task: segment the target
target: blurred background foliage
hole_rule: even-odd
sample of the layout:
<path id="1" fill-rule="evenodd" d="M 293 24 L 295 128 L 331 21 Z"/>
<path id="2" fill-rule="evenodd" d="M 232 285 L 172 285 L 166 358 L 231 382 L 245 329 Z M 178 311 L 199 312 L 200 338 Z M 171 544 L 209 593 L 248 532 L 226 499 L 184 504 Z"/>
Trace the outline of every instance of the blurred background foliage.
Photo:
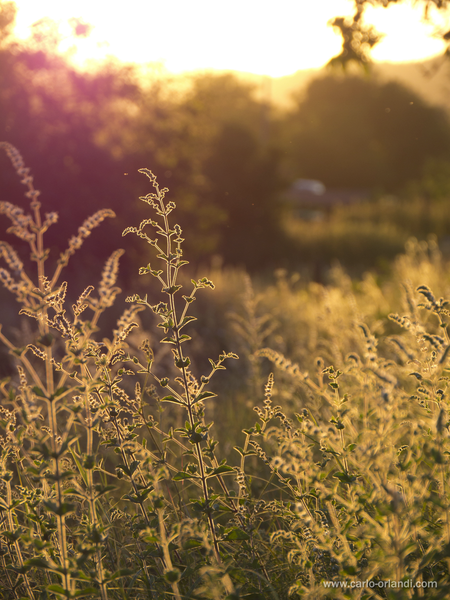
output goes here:
<path id="1" fill-rule="evenodd" d="M 392 82 L 380 84 L 374 79 L 348 75 L 344 76 L 327 76 L 313 81 L 295 109 L 287 117 L 286 122 L 292 146 L 288 156 L 292 175 L 300 173 L 307 177 L 321 180 L 327 187 L 376 189 L 388 191 L 398 191 L 421 171 L 426 157 L 443 157 L 450 153 L 450 130 L 447 116 L 444 111 L 427 105 L 413 93 L 398 83 Z"/>
<path id="2" fill-rule="evenodd" d="M 210 264 L 244 268 L 253 273 L 270 273 L 277 267 L 306 271 L 320 282 L 336 258 L 344 266 L 359 272 L 372 268 L 386 269 L 411 235 L 422 237 L 435 232 L 444 245 L 450 233 L 450 222 L 445 209 L 450 193 L 450 127 L 446 110 L 427 104 L 417 93 L 396 82 L 386 82 L 364 73 L 320 71 L 289 109 L 270 104 L 254 87 L 231 74 L 199 74 L 183 89 L 166 79 L 144 75 L 134 66 L 111 61 L 92 71 L 77 71 L 58 51 L 58 31 L 49 19 L 36 23 L 31 41 L 18 43 L 11 34 L 15 11 L 13 3 L 0 1 L 0 137 L 18 147 L 32 170 L 46 209 L 60 212 L 60 222 L 49 235 L 54 246 L 62 249 L 84 219 L 100 208 L 111 207 L 118 216 L 88 241 L 88 251 L 69 266 L 73 277 L 88 281 L 101 270 L 102 261 L 122 243 L 121 232 L 127 225 L 140 223 L 145 210 L 135 199 L 147 191 L 137 169 L 150 166 L 177 204 L 180 224 L 186 231 L 186 253 L 195 268 Z M 297 178 L 318 179 L 331 189 L 364 190 L 366 201 L 347 206 L 333 205 L 310 220 L 294 213 L 285 193 Z M 128 289 L 136 285 L 136 264 L 144 264 L 141 246 L 127 239 L 127 251 L 121 267 L 121 285 Z M 22 192 L 6 157 L 0 155 L 1 199 L 18 203 Z M 86 28 L 74 26 L 74 35 L 88 35 Z"/>

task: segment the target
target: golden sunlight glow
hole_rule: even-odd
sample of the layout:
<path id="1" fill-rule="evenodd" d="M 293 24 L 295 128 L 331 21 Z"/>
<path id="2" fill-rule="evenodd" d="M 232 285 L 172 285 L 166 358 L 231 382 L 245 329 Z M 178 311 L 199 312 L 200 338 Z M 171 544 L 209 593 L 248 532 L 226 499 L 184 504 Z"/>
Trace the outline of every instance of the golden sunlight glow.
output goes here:
<path id="1" fill-rule="evenodd" d="M 333 16 L 344 16 L 353 14 L 353 3 L 349 0 L 264 0 L 229 0 L 225 2 L 206 0 L 129 0 L 125 3 L 116 4 L 105 0 L 77 0 L 77 2 L 56 0 L 16 0 L 17 9 L 16 35 L 22 38 L 29 37 L 31 24 L 44 17 L 49 17 L 57 23 L 63 39 L 59 49 L 72 52 L 72 60 L 78 64 L 112 55 L 126 62 L 149 63 L 161 63 L 166 71 L 174 74 L 202 69 L 234 70 L 277 77 L 290 74 L 302 69 L 322 67 L 340 48 L 340 38 L 327 23 Z M 377 61 L 404 61 L 425 59 L 442 52 L 445 46 L 442 41 L 431 37 L 434 27 L 421 23 L 421 10 L 411 8 L 411 1 L 385 9 L 368 9 L 367 18 L 386 36 L 372 54 Z M 80 18 L 94 27 L 87 39 L 74 38 L 68 20 L 72 17 Z"/>
<path id="2" fill-rule="evenodd" d="M 413 7 L 411 2 L 404 2 L 400 4 L 392 5 L 387 9 L 368 7 L 366 11 L 366 21 L 374 25 L 377 31 L 385 35 L 384 39 L 372 50 L 372 56 L 375 61 L 401 62 L 418 61 L 443 53 L 446 47 L 445 43 L 434 36 L 439 27 L 444 33 L 450 29 L 450 22 L 449 15 L 445 15 L 436 9 L 430 9 L 430 22 L 423 23 L 423 5 L 417 4 Z"/>

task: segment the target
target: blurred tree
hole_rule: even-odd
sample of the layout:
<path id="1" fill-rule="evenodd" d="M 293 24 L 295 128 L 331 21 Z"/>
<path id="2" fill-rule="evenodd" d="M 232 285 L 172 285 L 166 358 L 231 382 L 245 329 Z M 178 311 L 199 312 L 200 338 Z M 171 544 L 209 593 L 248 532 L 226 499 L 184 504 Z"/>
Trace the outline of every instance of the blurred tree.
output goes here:
<path id="1" fill-rule="evenodd" d="M 279 242 L 277 194 L 283 186 L 279 173 L 279 156 L 272 144 L 268 142 L 263 124 L 267 108 L 264 102 L 256 99 L 254 86 L 240 81 L 231 74 L 197 76 L 183 106 L 183 112 L 193 130 L 193 136 L 196 141 L 195 154 L 199 162 L 199 170 L 203 184 L 199 195 L 211 216 L 215 215 L 217 224 L 214 228 L 216 239 L 216 249 L 228 263 L 242 264 L 250 268 L 264 268 L 282 246 Z"/>
<path id="2" fill-rule="evenodd" d="M 11 36 L 15 20 L 16 8 L 14 2 L 8 1 L 6 2 L 2 0 L 0 3 L 0 47 L 2 47 L 7 43 Z"/>
<path id="3" fill-rule="evenodd" d="M 381 84 L 374 80 L 355 76 L 327 76 L 313 81 L 293 112 L 285 120 L 285 144 L 291 179 L 299 177 L 319 179 L 330 187 L 375 188 L 393 191 L 398 190 L 409 180 L 416 178 L 426 160 L 432 157 L 444 157 L 450 154 L 450 128 L 445 113 L 437 108 L 426 105 L 417 95 L 399 84 L 393 82 Z"/>
<path id="4" fill-rule="evenodd" d="M 364 12 L 367 6 L 378 6 L 386 8 L 404 0 L 354 0 L 355 12 L 353 16 L 336 17 L 328 22 L 341 34 L 343 40 L 341 52 L 329 61 L 330 66 L 340 66 L 345 69 L 349 63 L 354 62 L 367 68 L 370 61 L 370 50 L 384 37 L 378 33 L 373 26 L 364 22 Z M 450 0 L 413 0 L 412 5 L 423 5 L 423 21 L 430 22 L 430 9 L 434 7 L 443 11 L 447 10 L 450 5 Z M 450 42 L 450 31 L 441 30 L 438 34 L 445 42 Z M 448 47 L 445 54 L 450 55 Z"/>
<path id="5" fill-rule="evenodd" d="M 80 72 L 71 67 L 57 52 L 58 34 L 55 24 L 48 20 L 42 20 L 35 25 L 32 39 L 25 44 L 15 41 L 10 34 L 14 18 L 14 5 L 2 2 L 0 6 L 0 21 L 3 33 L 0 51 L 0 137 L 15 145 L 21 152 L 36 178 L 36 185 L 42 192 L 46 210 L 56 210 L 65 217 L 69 212 L 71 219 L 62 219 L 60 225 L 51 232 L 55 245 L 63 247 L 85 218 L 100 208 L 108 206 L 120 214 L 123 210 L 126 189 L 123 173 L 109 149 L 101 146 L 102 130 L 120 126 L 125 105 L 131 102 L 139 91 L 132 69 L 112 63 L 102 65 L 102 69 L 96 72 Z M 16 200 L 22 196 L 15 175 L 7 163 L 6 157 L 0 156 L 2 197 Z M 115 235 L 104 238 L 92 254 L 87 269 L 97 260 L 102 261 L 120 242 L 120 232 L 117 228 Z"/>
<path id="6" fill-rule="evenodd" d="M 162 183 L 170 188 L 171 198 L 177 203 L 180 225 L 191 232 L 186 242 L 186 251 L 193 260 L 209 258 L 212 253 L 221 253 L 226 260 L 234 260 L 240 219 L 236 218 L 236 205 L 242 202 L 241 218 L 247 206 L 263 207 L 267 194 L 273 194 L 273 181 L 265 191 L 261 191 L 261 181 L 269 182 L 276 160 L 274 152 L 264 147 L 261 137 L 261 119 L 264 108 L 261 102 L 255 99 L 253 87 L 240 81 L 231 74 L 202 74 L 194 77 L 188 90 L 183 93 L 162 85 L 143 90 L 133 124 L 125 135 L 124 149 L 127 159 L 137 166 L 143 155 L 153 156 Z M 258 228 L 247 230 L 247 237 L 255 238 Z M 251 254 L 241 255 L 241 261 L 245 263 Z M 235 156 L 243 163 L 234 168 Z M 267 163 L 269 155 L 273 161 L 271 168 Z M 259 208 L 253 212 L 256 218 Z"/>
<path id="7" fill-rule="evenodd" d="M 14 4 L 0 1 L 0 23 L 5 41 L 0 48 L 0 136 L 18 147 L 35 175 L 47 209 L 70 214 L 70 220 L 64 219 L 53 233 L 54 246 L 63 246 L 88 214 L 106 206 L 112 207 L 120 218 L 107 226 L 115 234 L 106 236 L 90 255 L 86 269 L 91 269 L 93 259 L 100 261 L 121 243 L 122 224 L 135 218 L 128 213 L 136 206 L 134 200 L 142 191 L 142 180 L 136 170 L 149 165 L 158 175 L 161 184 L 170 188 L 171 199 L 177 202 L 180 225 L 188 231 L 186 251 L 193 261 L 208 260 L 212 253 L 221 252 L 226 260 L 235 260 L 237 247 L 244 241 L 243 228 L 247 230 L 246 253 L 240 257 L 243 262 L 267 247 L 267 233 L 274 229 L 272 205 L 275 201 L 275 188 L 279 187 L 276 155 L 262 138 L 261 124 L 266 107 L 255 98 L 252 86 L 241 82 L 232 75 L 203 75 L 193 78 L 189 90 L 182 92 L 168 81 L 146 80 L 134 67 L 113 62 L 105 63 L 95 71 L 77 71 L 58 52 L 60 38 L 56 24 L 46 18 L 34 24 L 32 38 L 25 43 L 13 40 L 10 35 L 14 14 Z M 2 194 L 10 198 L 21 198 L 20 188 L 4 157 L 0 156 Z M 89 27 L 77 19 L 71 22 L 75 35 L 88 35 Z M 229 195 L 224 197 L 220 190 L 224 185 Z M 239 156 L 242 164 L 234 165 L 235 156 Z"/>
<path id="8" fill-rule="evenodd" d="M 409 183 L 405 191 L 408 196 L 418 198 L 424 199 L 427 207 L 430 202 L 443 201 L 447 202 L 450 198 L 450 158 L 445 159 L 431 159 L 427 160 L 422 171 L 419 175 L 419 178 Z"/>
<path id="9" fill-rule="evenodd" d="M 221 235 L 218 249 L 227 263 L 242 264 L 252 269 L 266 267 L 279 257 L 280 243 L 279 212 L 277 197 L 281 184 L 279 173 L 279 158 L 275 150 L 261 147 L 255 135 L 244 125 L 230 122 L 225 124 L 216 137 L 204 166 L 204 173 L 210 183 L 210 197 L 212 202 L 224 211 L 225 219 L 220 231 Z"/>

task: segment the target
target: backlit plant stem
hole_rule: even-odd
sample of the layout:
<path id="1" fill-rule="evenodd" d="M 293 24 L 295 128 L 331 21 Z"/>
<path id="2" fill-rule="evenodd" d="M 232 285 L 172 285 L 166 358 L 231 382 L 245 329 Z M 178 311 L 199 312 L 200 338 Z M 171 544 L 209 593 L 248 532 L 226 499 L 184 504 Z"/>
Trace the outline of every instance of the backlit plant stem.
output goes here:
<path id="1" fill-rule="evenodd" d="M 8 512 L 7 510 L 8 526 L 10 531 L 13 532 L 15 528 L 13 520 L 11 507 L 12 503 L 12 496 L 11 483 L 9 480 L 6 484 L 7 496 Z M 25 567 L 20 546 L 19 540 L 14 540 L 14 546 L 16 553 L 18 562 L 21 568 Z M 25 586 L 30 599 L 34 600 L 35 597 L 31 588 L 30 583 L 28 577 L 26 573 L 23 574 L 24 582 Z"/>
<path id="2" fill-rule="evenodd" d="M 204 460 L 200 442 L 195 442 L 195 446 L 197 457 L 207 517 L 210 530 L 213 539 L 214 553 L 217 562 L 221 562 L 219 550 L 219 546 L 215 532 L 214 522 L 212 517 L 210 503 Z M 167 285 L 169 289 L 176 284 L 176 279 L 178 271 L 178 267 L 171 264 L 172 248 L 171 234 L 166 211 L 157 183 L 156 188 L 161 210 L 163 214 L 166 241 L 167 263 Z M 169 297 L 169 303 L 174 325 L 173 330 L 175 335 L 177 356 L 181 363 L 185 362 L 180 341 L 179 324 L 176 309 L 174 294 L 170 292 Z M 189 422 L 192 430 L 194 431 L 195 420 L 192 409 L 192 399 L 190 394 L 186 370 L 186 366 L 181 367 L 183 383 L 186 399 L 186 408 L 188 412 Z M 178 254 L 177 262 L 181 256 Z M 172 274 L 172 267 L 174 270 Z"/>
<path id="3" fill-rule="evenodd" d="M 47 402 L 48 410 L 50 418 L 51 440 L 52 454 L 54 458 L 54 472 L 56 487 L 58 511 L 56 516 L 58 525 L 58 540 L 60 548 L 61 561 L 64 571 L 64 585 L 66 590 L 72 591 L 73 587 L 70 574 L 67 550 L 67 542 L 65 517 L 61 509 L 64 502 L 64 498 L 62 489 L 59 459 L 59 445 L 57 441 L 57 421 L 56 400 L 51 398 Z"/>
<path id="4" fill-rule="evenodd" d="M 90 520 L 95 531 L 97 530 L 98 524 L 93 476 L 93 465 L 89 465 L 86 470 L 88 493 L 88 499 L 90 515 Z M 92 416 L 88 388 L 86 385 L 85 398 L 86 421 L 87 441 L 86 447 L 88 460 L 93 460 L 94 453 L 93 448 L 93 439 Z M 96 567 L 100 588 L 102 600 L 108 600 L 108 595 L 106 585 L 104 581 L 104 576 L 102 558 L 102 551 L 100 543 L 96 542 L 96 552 L 95 559 Z M 84 366 L 85 375 L 88 367 Z"/>

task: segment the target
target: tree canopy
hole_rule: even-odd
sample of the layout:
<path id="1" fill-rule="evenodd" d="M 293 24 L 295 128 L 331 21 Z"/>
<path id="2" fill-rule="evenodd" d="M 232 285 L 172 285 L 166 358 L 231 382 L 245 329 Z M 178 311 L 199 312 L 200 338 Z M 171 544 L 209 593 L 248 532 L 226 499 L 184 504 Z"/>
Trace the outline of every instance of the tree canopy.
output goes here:
<path id="1" fill-rule="evenodd" d="M 71 220 L 58 226 L 55 245 L 64 245 L 84 219 L 100 208 L 111 207 L 119 217 L 111 227 L 113 234 L 106 237 L 91 255 L 100 261 L 121 244 L 122 223 L 129 222 L 134 199 L 142 193 L 142 181 L 137 173 L 139 167 L 148 166 L 157 172 L 161 184 L 170 188 L 171 199 L 177 203 L 180 225 L 190 230 L 188 254 L 195 260 L 209 260 L 211 254 L 220 253 L 228 262 L 236 258 L 224 238 L 233 236 L 236 248 L 247 249 L 257 256 L 259 247 L 267 248 L 266 238 L 277 227 L 272 215 L 267 212 L 281 186 L 276 155 L 268 145 L 262 143 L 262 122 L 265 106 L 254 97 L 252 86 L 239 81 L 231 74 L 197 76 L 187 92 L 181 93 L 167 81 L 148 82 L 141 77 L 134 66 L 111 62 L 92 72 L 78 71 L 54 50 L 57 46 L 51 22 L 39 22 L 32 43 L 20 44 L 9 37 L 14 16 L 14 4 L 0 2 L 0 21 L 4 34 L 4 42 L 0 50 L 0 136 L 19 148 L 27 164 L 31 167 L 48 210 L 70 211 Z M 12 198 L 20 197 L 19 187 L 5 157 L 0 155 L 1 187 Z M 258 221 L 258 236 L 251 234 L 245 243 L 241 222 L 249 223 L 248 207 L 252 207 L 251 215 Z M 244 155 L 236 170 L 228 151 L 242 153 L 240 143 L 245 140 L 250 154 Z M 224 198 L 218 190 L 224 181 L 233 193 Z M 244 170 L 245 159 L 252 165 Z M 269 184 L 261 190 L 261 181 Z"/>
<path id="2" fill-rule="evenodd" d="M 429 157 L 448 157 L 450 150 L 450 130 L 447 118 L 442 110 L 427 105 L 414 93 L 395 82 L 380 84 L 376 80 L 355 76 L 328 76 L 313 80 L 304 97 L 286 119 L 285 128 L 285 147 L 289 149 L 289 159 L 292 176 L 320 179 L 329 187 L 397 190 L 418 175 Z"/>
<path id="3" fill-rule="evenodd" d="M 350 62 L 354 62 L 367 66 L 370 61 L 370 51 L 382 38 L 375 28 L 364 20 L 365 11 L 368 6 L 377 6 L 387 8 L 394 4 L 398 4 L 404 0 L 353 0 L 355 9 L 354 15 L 338 16 L 328 22 L 342 35 L 342 51 L 328 62 L 330 66 L 340 65 L 345 69 Z M 430 9 L 434 8 L 444 11 L 450 7 L 450 0 L 412 0 L 412 4 L 423 6 L 423 21 L 430 21 Z M 438 33 L 444 41 L 450 43 L 450 31 L 443 30 Z M 445 54 L 449 53 L 448 47 Z"/>

